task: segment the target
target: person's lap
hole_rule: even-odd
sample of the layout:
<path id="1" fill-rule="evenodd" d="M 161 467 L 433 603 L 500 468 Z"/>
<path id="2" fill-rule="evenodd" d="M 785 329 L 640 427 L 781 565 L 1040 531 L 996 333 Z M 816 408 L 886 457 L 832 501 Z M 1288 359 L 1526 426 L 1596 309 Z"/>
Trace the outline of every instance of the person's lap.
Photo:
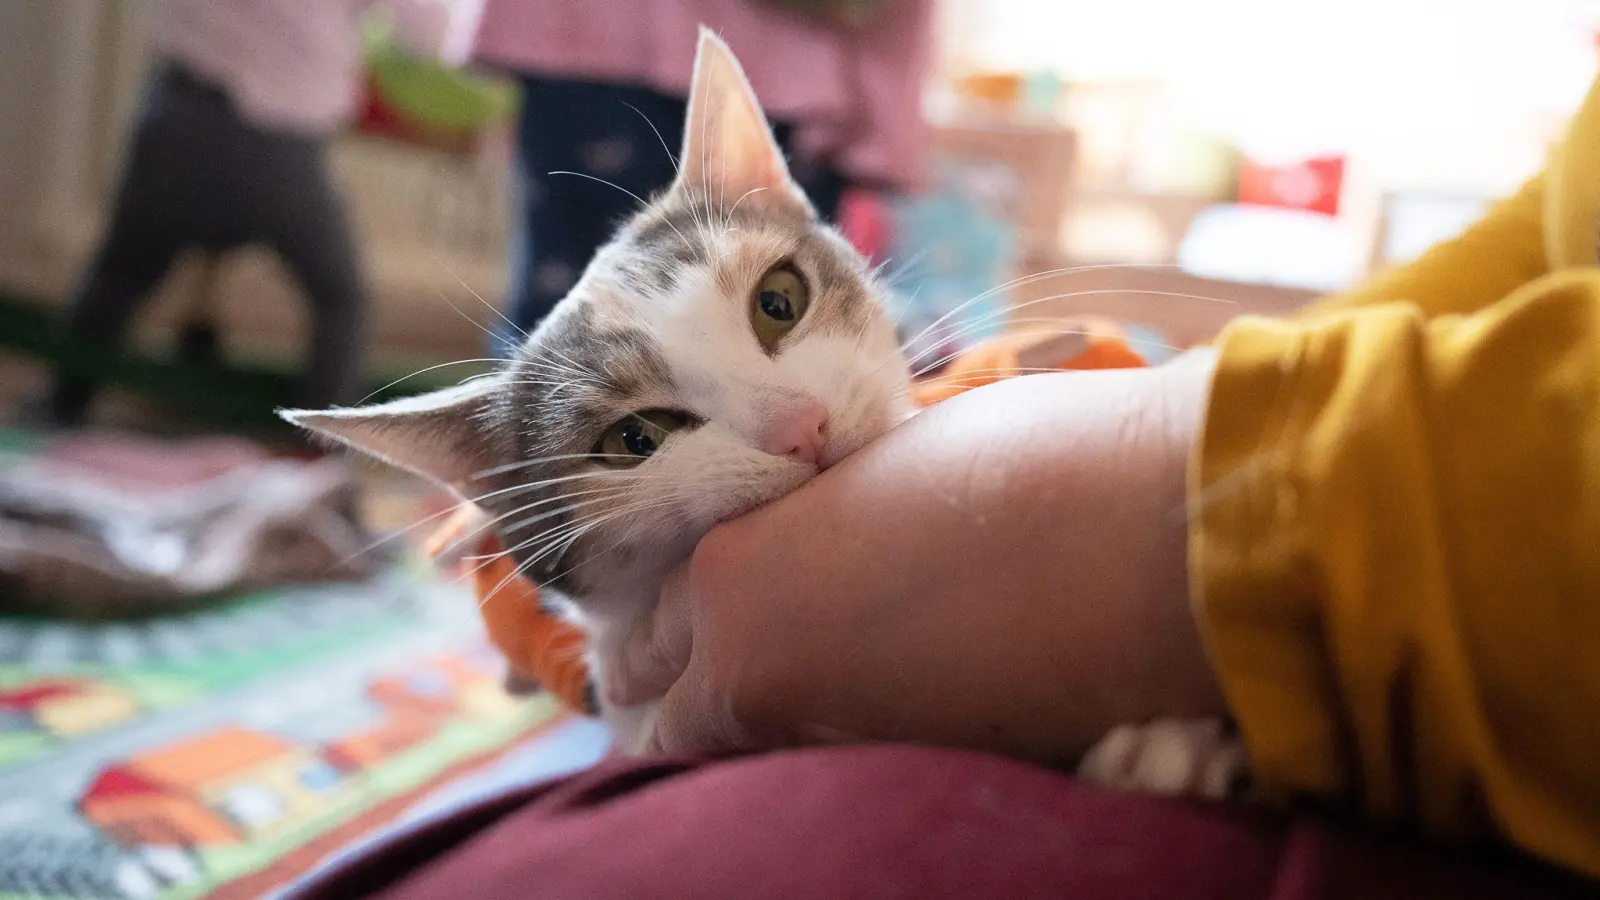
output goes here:
<path id="1" fill-rule="evenodd" d="M 435 897 L 684 898 L 767 896 L 832 898 L 1201 897 L 1207 898 L 1394 897 L 1578 897 L 1585 891 L 1573 882 L 1496 857 L 1447 855 L 1298 820 L 1283 823 L 1259 812 L 1104 792 L 1056 773 L 994 757 L 948 750 L 884 746 L 786 752 L 714 762 L 617 760 L 575 776 L 507 792 L 416 827 L 301 884 L 286 895 L 293 900 L 376 897 L 398 900 Z"/>

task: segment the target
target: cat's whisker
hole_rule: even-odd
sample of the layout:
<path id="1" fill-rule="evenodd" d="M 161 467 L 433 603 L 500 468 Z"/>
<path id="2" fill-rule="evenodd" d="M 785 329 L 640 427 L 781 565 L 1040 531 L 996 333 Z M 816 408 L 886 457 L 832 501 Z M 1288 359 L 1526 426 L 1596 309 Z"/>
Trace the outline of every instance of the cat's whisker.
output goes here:
<path id="1" fill-rule="evenodd" d="M 504 386 L 508 388 L 516 386 L 545 387 L 549 389 L 545 396 L 546 402 L 554 400 L 565 391 L 575 390 L 581 387 L 594 391 L 602 390 L 596 384 L 586 379 L 570 378 L 563 381 L 549 381 L 528 379 L 509 381 L 504 381 Z"/>
<path id="2" fill-rule="evenodd" d="M 611 187 L 629 196 L 639 203 L 641 208 L 648 207 L 648 202 L 635 193 L 608 180 L 584 173 L 566 170 L 554 170 L 546 174 L 551 176 L 560 175 L 569 175 L 588 179 Z M 669 220 L 663 220 L 687 243 L 688 240 Z"/>
<path id="3" fill-rule="evenodd" d="M 641 110 L 624 100 L 624 104 L 640 116 L 651 129 L 672 165 L 676 180 L 682 180 L 682 166 L 680 161 L 668 146 L 663 136 L 655 124 Z M 703 221 L 695 204 L 691 203 L 686 206 L 694 226 L 704 241 L 707 230 L 707 224 Z"/>
<path id="4" fill-rule="evenodd" d="M 492 587 L 481 599 L 478 606 L 481 611 L 502 590 L 517 579 L 522 576 L 546 554 L 560 545 L 556 545 L 543 551 L 538 555 L 514 567 L 512 571 Z M 468 577 L 475 575 L 485 567 L 493 563 L 492 559 L 468 573 Z M 580 531 L 574 535 L 573 540 L 580 538 L 585 531 Z"/>
<path id="5" fill-rule="evenodd" d="M 915 369 L 912 373 L 912 379 L 920 377 L 940 367 L 964 354 L 967 350 L 958 350 L 949 353 L 934 362 Z M 1029 332 L 1043 337 L 1066 336 L 1093 336 L 1092 332 L 1079 329 L 1058 329 L 1046 331 Z M 1179 349 L 1160 342 L 1140 339 L 1126 338 L 1129 343 L 1140 343 L 1175 350 Z M 919 354 L 917 359 L 921 359 L 924 354 Z M 915 367 L 915 359 L 911 364 Z"/>
<path id="6" fill-rule="evenodd" d="M 675 175 L 681 175 L 681 167 L 679 161 L 668 145 L 660 131 L 650 118 L 637 107 L 626 101 L 620 101 L 626 106 L 637 114 L 649 127 L 656 137 L 673 168 Z"/>
<path id="7" fill-rule="evenodd" d="M 595 373 L 586 369 L 555 348 L 549 348 L 546 352 L 557 355 L 560 359 L 555 359 L 547 357 L 529 357 L 519 361 L 523 364 L 557 375 L 595 378 Z"/>
<path id="8" fill-rule="evenodd" d="M 582 375 L 585 371 L 582 365 L 558 348 L 551 348 L 550 352 L 554 353 L 572 367 L 574 372 Z"/>
<path id="9" fill-rule="evenodd" d="M 550 352 L 560 357 L 563 364 L 551 366 L 572 376 L 575 381 L 604 391 L 608 382 L 591 369 L 587 369 L 581 364 L 557 348 L 551 348 Z M 617 378 L 607 364 L 607 370 L 605 374 L 613 384 Z"/>
<path id="10" fill-rule="evenodd" d="M 552 399 L 562 391 L 585 384 L 580 379 L 569 379 L 562 381 L 553 381 L 531 380 L 524 379 L 504 382 L 505 387 L 522 386 L 551 388 L 548 397 Z"/>
<path id="11" fill-rule="evenodd" d="M 627 538 L 623 537 L 596 551 L 573 565 L 551 577 L 538 586 L 542 589 L 546 588 L 585 565 L 603 557 L 626 542 Z M 650 508 L 656 508 L 669 504 L 655 504 L 655 506 L 640 510 L 630 511 L 635 514 L 642 511 L 646 511 Z M 567 544 L 567 547 L 560 552 L 564 553 L 575 543 L 575 540 Z M 677 502 L 678 498 L 669 498 L 669 502 Z"/>
<path id="12" fill-rule="evenodd" d="M 493 341 L 498 341 L 500 337 L 458 307 L 447 297 L 443 291 L 435 288 L 435 292 L 441 300 L 462 318 L 486 334 Z"/>
<path id="13" fill-rule="evenodd" d="M 606 385 L 595 373 L 582 371 L 553 360 L 529 359 L 521 361 L 520 366 L 533 370 L 527 374 L 568 379 L 575 383 L 598 389 L 604 389 Z"/>
<path id="14" fill-rule="evenodd" d="M 564 387 L 568 385 L 602 392 L 606 386 L 603 382 L 591 376 L 585 375 L 575 375 L 570 372 L 541 369 L 536 369 L 525 374 L 532 377 L 525 378 L 522 382 L 538 386 Z M 546 379 L 559 379 L 553 381 Z"/>
<path id="15" fill-rule="evenodd" d="M 490 499 L 543 486 L 542 481 L 529 484 L 519 484 L 501 488 L 470 497 L 464 497 L 440 510 L 385 535 L 348 557 L 345 561 L 347 563 L 385 544 L 409 533 L 424 525 L 450 515 L 467 506 L 480 504 Z M 469 475 L 469 480 L 475 479 Z"/>
<path id="16" fill-rule="evenodd" d="M 1095 333 L 1080 329 L 1074 330 L 1048 329 L 1046 330 L 1028 330 L 1026 334 L 1043 337 L 1076 335 L 1091 337 Z M 1060 324 L 1064 320 L 1059 317 L 1013 317 L 1008 319 L 1008 324 Z M 983 328 L 987 327 L 988 323 L 980 320 L 965 325 L 961 328 L 947 335 L 947 340 L 957 340 Z M 1130 344 L 1154 347 L 1174 351 L 1182 349 L 1163 342 L 1146 338 L 1124 337 L 1125 341 Z M 930 353 L 938 351 L 938 347 L 930 347 L 908 359 L 908 365 L 915 368 L 917 362 Z M 934 368 L 960 355 L 963 351 L 957 351 L 948 358 L 939 362 Z M 924 368 L 914 372 L 912 377 L 917 377 L 932 369 Z"/>
<path id="17" fill-rule="evenodd" d="M 1091 296 L 1133 294 L 1191 299 L 1220 303 L 1232 304 L 1236 301 L 1179 292 L 1157 291 L 1134 288 L 1109 288 L 1055 294 L 1037 298 L 1007 307 L 971 321 L 966 327 L 1003 317 L 1010 316 L 1019 310 L 1042 303 L 1059 301 Z M 885 359 L 882 366 L 896 361 L 898 353 Z"/>
<path id="18" fill-rule="evenodd" d="M 1065 371 L 1073 371 L 1055 367 L 987 367 L 978 369 L 964 370 L 957 376 L 940 376 L 927 383 L 950 384 L 958 384 L 968 380 L 977 381 L 992 375 L 1008 376 L 1059 373 Z"/>
<path id="19" fill-rule="evenodd" d="M 588 494 L 603 494 L 583 502 L 572 503 L 523 519 L 512 525 L 501 526 L 496 529 L 502 536 L 508 535 L 537 523 L 568 514 L 576 510 L 611 501 L 628 493 L 626 489 L 613 488 L 604 490 L 588 491 L 552 498 L 532 504 L 525 505 L 489 520 L 472 533 L 464 536 L 451 543 L 441 555 L 450 555 L 478 535 L 506 519 L 529 511 L 542 503 L 551 503 L 567 501 Z M 463 560 L 492 560 L 521 547 L 504 550 L 489 554 L 463 557 Z"/>
<path id="20" fill-rule="evenodd" d="M 728 212 L 725 218 L 725 224 L 731 222 L 740 204 L 747 198 L 752 195 L 767 190 L 763 187 L 757 187 L 747 191 L 738 198 L 732 208 Z M 729 234 L 733 233 L 737 229 L 726 229 L 724 233 Z"/>
<path id="21" fill-rule="evenodd" d="M 380 537 L 346 557 L 340 565 L 346 565 L 388 543 L 414 531 L 422 526 L 454 513 L 465 506 L 470 505 L 470 501 L 462 500 Z"/>
<path id="22" fill-rule="evenodd" d="M 574 533 L 583 532 L 607 520 L 611 513 L 596 513 L 579 520 L 550 529 L 536 538 L 544 543 L 535 551 L 530 551 L 529 559 L 514 568 L 520 572 L 525 565 L 534 564 L 548 553 L 549 549 Z M 478 561 L 479 565 L 465 573 L 469 576 L 475 575 L 501 558 L 513 558 L 517 552 L 534 546 L 535 540 L 491 554 L 469 557 L 467 561 Z"/>
<path id="23" fill-rule="evenodd" d="M 635 193 L 606 179 L 585 173 L 566 170 L 555 170 L 545 173 L 549 176 L 566 175 L 584 178 L 613 188 L 631 197 L 643 207 L 648 206 L 647 202 Z"/>
<path id="24" fill-rule="evenodd" d="M 556 461 L 575 459 L 611 458 L 617 455 L 583 453 L 579 454 L 560 454 L 520 460 L 476 471 L 466 479 L 470 481 L 481 480 Z M 586 471 L 582 471 L 519 484 L 516 488 L 534 488 L 583 479 L 608 478 L 621 481 L 642 478 L 639 472 L 622 470 L 612 467 Z"/>
<path id="25" fill-rule="evenodd" d="M 502 551 L 503 555 L 511 555 L 540 543 L 572 528 L 581 526 L 597 519 L 605 518 L 622 512 L 631 511 L 626 508 L 622 510 L 605 510 L 562 523 L 526 538 Z"/>
<path id="26" fill-rule="evenodd" d="M 476 358 L 451 361 L 426 367 L 394 380 L 361 398 L 354 406 L 359 406 L 402 383 L 411 379 L 440 369 L 467 364 L 480 363 L 499 364 L 500 360 L 488 358 Z M 476 378 L 496 374 L 491 372 L 472 377 Z"/>
<path id="27" fill-rule="evenodd" d="M 597 504 L 608 502 L 617 497 L 627 497 L 631 492 L 631 488 L 622 487 L 601 491 L 581 492 L 554 498 L 546 502 L 557 502 L 564 501 L 587 494 L 601 494 L 586 500 L 568 504 L 559 508 L 521 519 L 500 529 L 502 534 L 511 535 L 538 523 L 580 509 L 591 507 Z M 528 511 L 536 504 L 530 504 L 508 513 L 495 521 Z"/>
<path id="28" fill-rule="evenodd" d="M 490 597 L 552 552 L 557 552 L 557 558 L 586 534 L 608 522 L 624 516 L 636 515 L 642 512 L 674 505 L 684 498 L 680 493 L 639 502 L 611 512 L 595 514 L 577 522 L 568 524 L 562 528 L 550 529 L 549 533 L 557 535 L 547 538 L 546 544 L 530 558 L 514 568 L 512 572 L 489 592 Z M 495 557 L 512 554 L 513 550 L 509 549 Z M 564 572 L 549 580 L 553 582 L 563 576 Z M 518 549 L 529 544 L 525 541 Z M 490 565 L 491 559 L 482 565 Z"/>
<path id="29" fill-rule="evenodd" d="M 555 525 L 519 544 L 499 551 L 461 557 L 462 562 L 478 562 L 478 566 L 469 571 L 469 575 L 474 575 L 486 565 L 493 564 L 494 560 L 514 556 L 517 552 L 545 541 L 558 541 L 572 528 L 581 527 L 603 518 L 602 514 L 592 514 L 574 522 L 565 522 L 561 525 Z M 564 514 L 571 509 L 560 509 L 526 520 L 524 527 L 539 519 L 547 519 Z M 614 500 L 610 495 L 585 503 L 573 504 L 574 509 Z M 451 551 L 458 549 L 461 544 L 451 544 Z M 510 532 L 510 528 L 502 528 L 501 533 Z"/>
<path id="30" fill-rule="evenodd" d="M 892 274 L 884 275 L 883 273 L 894 260 L 893 256 L 887 258 L 872 270 L 872 278 L 892 287 L 896 284 L 932 253 L 935 248 L 930 245 L 915 253 L 901 264 Z"/>
<path id="31" fill-rule="evenodd" d="M 906 343 L 906 347 L 925 337 L 927 332 L 932 330 L 974 304 L 1009 288 L 1025 287 L 1044 279 L 1106 269 L 1173 269 L 1174 264 L 1162 263 L 1155 264 L 1133 263 L 1094 263 L 1081 266 L 1063 266 L 1036 272 L 1003 282 L 969 299 L 940 317 Z"/>
<path id="32" fill-rule="evenodd" d="M 529 333 L 517 325 L 468 284 L 441 256 L 435 254 L 435 261 L 440 265 L 465 289 L 483 305 L 525 339 L 530 337 Z"/>
<path id="33" fill-rule="evenodd" d="M 919 283 L 913 291 L 911 297 L 906 300 L 891 319 L 891 324 L 894 331 L 898 335 L 901 323 L 905 316 L 913 309 L 924 284 Z M 895 349 L 897 353 L 903 353 L 905 349 L 905 344 Z"/>
<path id="34" fill-rule="evenodd" d="M 1072 266 L 1042 271 L 1010 280 L 987 290 L 965 301 L 943 315 L 902 345 L 902 350 L 923 339 L 940 325 L 979 302 L 1005 290 L 1031 285 L 1043 279 L 1091 271 L 1111 269 L 1141 269 L 1176 268 L 1168 264 L 1155 265 L 1107 263 Z M 1195 299 L 1231 304 L 1236 302 L 1194 295 Z"/>

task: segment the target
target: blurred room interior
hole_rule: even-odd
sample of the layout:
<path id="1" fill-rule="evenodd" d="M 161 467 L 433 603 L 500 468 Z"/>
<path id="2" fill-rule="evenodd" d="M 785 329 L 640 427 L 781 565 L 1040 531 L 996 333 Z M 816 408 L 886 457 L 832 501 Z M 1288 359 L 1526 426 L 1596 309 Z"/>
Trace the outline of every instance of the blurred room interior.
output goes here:
<path id="1" fill-rule="evenodd" d="M 1009 277 L 1063 267 L 1131 263 L 1152 267 L 1078 273 L 1068 289 L 1050 278 L 1011 293 L 1013 303 L 1066 291 L 1133 288 L 1162 293 L 1084 296 L 1060 308 L 1122 316 L 1156 326 L 1178 345 L 1202 337 L 1220 322 L 1215 305 L 1177 302 L 1163 293 L 1227 296 L 1249 309 L 1284 309 L 1348 284 L 1449 234 L 1535 169 L 1596 68 L 1596 4 L 1571 0 L 1472 0 L 1440 17 L 1432 0 L 1357 0 L 1335 4 L 1134 0 L 1113 4 L 1042 3 L 1031 0 L 946 0 L 940 5 L 937 64 L 925 101 L 937 188 L 976 194 L 1007 230 L 998 271 Z M 0 8 L 0 209 L 0 287 L 8 306 L 48 310 L 64 294 L 102 224 L 147 57 L 138 0 L 26 0 Z M 337 144 L 336 173 L 357 221 L 373 287 L 372 376 L 397 375 L 438 362 L 482 355 L 484 333 L 505 290 L 509 189 L 506 117 L 486 114 L 469 129 L 433 146 L 385 133 L 372 115 Z M 215 318 L 230 358 L 276 363 L 292 358 L 304 336 L 303 313 L 282 273 L 263 255 L 246 250 L 203 267 L 197 259 L 180 266 L 138 326 L 139 343 L 155 351 L 171 346 L 184 310 L 202 302 Z"/>
<path id="2" fill-rule="evenodd" d="M 605 752 L 605 734 L 543 695 L 514 700 L 503 690 L 504 660 L 483 640 L 474 599 L 395 546 L 426 535 L 450 506 L 442 491 L 319 455 L 272 417 L 309 336 L 306 308 L 280 263 L 257 248 L 182 259 L 136 322 L 130 362 L 91 359 L 56 334 L 64 302 L 106 222 L 151 55 L 142 0 L 0 0 L 0 794 L 0 895 L 126 898 L 257 897 L 439 792 L 471 793 L 457 781 L 510 760 L 516 778 L 578 770 Z M 1156 356 L 1203 341 L 1239 312 L 1285 313 L 1448 238 L 1538 169 L 1600 64 L 1600 0 L 938 0 L 935 62 L 922 99 L 929 159 L 922 191 L 909 196 L 850 195 L 840 214 L 846 235 L 888 271 L 901 327 L 916 330 L 975 296 L 988 322 L 934 332 L 921 358 L 940 361 L 1005 328 L 1081 314 L 1115 319 Z M 331 162 L 366 264 L 370 313 L 365 379 L 373 389 L 413 390 L 457 381 L 481 366 L 506 300 L 514 213 L 514 90 L 487 74 L 449 69 L 399 53 L 378 20 L 367 37 L 363 111 L 334 141 Z M 99 407 L 94 423 L 158 436 L 51 440 L 17 423 L 64 359 L 117 368 L 124 386 Z M 229 515 L 249 553 L 208 542 Z M 403 541 L 368 540 L 404 526 Z"/>

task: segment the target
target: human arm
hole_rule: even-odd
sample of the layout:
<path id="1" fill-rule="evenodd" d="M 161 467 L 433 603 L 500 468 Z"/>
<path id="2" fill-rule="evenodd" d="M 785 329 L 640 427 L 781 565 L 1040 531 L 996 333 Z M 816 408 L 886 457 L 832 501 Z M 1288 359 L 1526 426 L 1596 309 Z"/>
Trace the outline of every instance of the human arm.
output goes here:
<path id="1" fill-rule="evenodd" d="M 1218 373 L 1192 472 L 1190 561 L 1198 617 L 1260 784 L 1280 798 L 1299 794 L 1352 801 L 1376 819 L 1412 822 L 1431 834 L 1462 837 L 1495 832 L 1548 859 L 1600 876 L 1600 719 L 1600 540 L 1600 277 L 1577 271 L 1545 278 L 1472 315 L 1429 318 L 1412 305 L 1377 306 L 1294 323 L 1243 319 L 1221 335 Z"/>
<path id="2" fill-rule="evenodd" d="M 689 662 L 666 695 L 659 742 L 667 749 L 750 747 L 806 741 L 904 739 L 975 746 L 1041 760 L 1067 760 L 1118 723 L 1223 712 L 1211 682 L 1219 681 L 1267 795 L 1351 802 L 1378 820 L 1410 822 L 1439 837 L 1498 833 L 1538 855 L 1592 875 L 1600 874 L 1600 725 L 1591 714 L 1600 700 L 1600 360 L 1600 276 L 1581 273 L 1551 276 L 1474 315 L 1429 317 L 1402 303 L 1297 321 L 1242 320 L 1225 333 L 1189 487 L 1188 589 L 1172 569 L 1185 559 L 1169 440 L 1187 446 L 1206 396 L 1202 382 L 1154 369 L 1022 378 L 950 399 L 789 498 L 713 532 L 665 595 L 658 640 Z M 1193 651 L 1197 620 L 1213 666 Z"/>
<path id="3" fill-rule="evenodd" d="M 914 739 L 993 749 L 1040 761 L 1070 761 L 1115 725 L 1159 715 L 1214 715 L 1223 710 L 1187 609 L 1182 515 L 1185 459 L 1202 404 L 1207 372 L 1202 363 L 1193 367 L 1064 374 L 1013 380 L 950 399 L 916 417 L 789 497 L 713 531 L 666 593 L 656 636 L 673 676 L 693 633 L 686 674 L 666 693 L 659 736 L 663 749 L 684 750 L 838 740 Z"/>

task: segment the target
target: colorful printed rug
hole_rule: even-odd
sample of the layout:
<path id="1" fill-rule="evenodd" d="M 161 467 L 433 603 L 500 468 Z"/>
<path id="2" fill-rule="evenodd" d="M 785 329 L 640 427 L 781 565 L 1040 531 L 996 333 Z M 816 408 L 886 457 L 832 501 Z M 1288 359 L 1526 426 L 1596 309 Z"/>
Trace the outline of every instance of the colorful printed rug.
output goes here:
<path id="1" fill-rule="evenodd" d="M 271 591 L 186 615 L 108 624 L 0 618 L 0 898 L 114 898 L 120 900 L 263 897 L 337 852 L 396 822 L 437 809 L 508 780 L 580 769 L 604 754 L 605 731 L 585 720 L 567 718 L 548 697 L 514 700 L 501 691 L 502 662 L 486 643 L 466 592 L 419 574 L 396 572 L 374 582 Z"/>

